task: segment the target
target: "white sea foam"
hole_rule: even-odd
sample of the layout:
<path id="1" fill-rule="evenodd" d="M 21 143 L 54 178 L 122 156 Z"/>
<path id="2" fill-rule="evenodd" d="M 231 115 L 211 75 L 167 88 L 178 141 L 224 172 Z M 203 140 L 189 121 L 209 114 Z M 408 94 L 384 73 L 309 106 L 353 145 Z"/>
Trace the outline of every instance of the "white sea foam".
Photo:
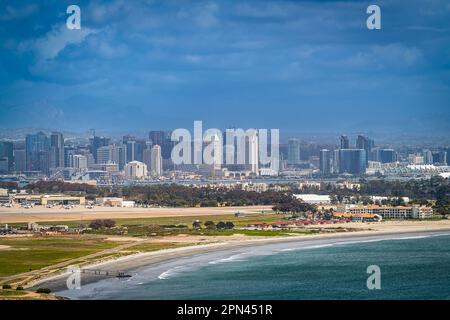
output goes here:
<path id="1" fill-rule="evenodd" d="M 335 245 L 336 244 L 323 244 L 319 245 L 315 245 L 300 247 L 288 248 L 276 250 L 276 252 L 288 252 L 301 250 L 312 249 L 323 248 L 327 247 L 331 247 Z"/>
<path id="2" fill-rule="evenodd" d="M 216 260 L 208 262 L 208 264 L 213 264 L 211 265 L 217 264 L 230 262 L 237 261 L 243 261 L 245 260 L 244 257 L 249 255 L 244 253 L 240 253 L 242 254 L 236 254 L 229 257 Z"/>
<path id="3" fill-rule="evenodd" d="M 169 269 L 166 271 L 162 273 L 158 276 L 158 279 L 163 280 L 167 279 L 175 275 L 180 273 L 180 268 L 181 270 L 182 266 L 177 266 L 179 267 L 174 267 Z"/>

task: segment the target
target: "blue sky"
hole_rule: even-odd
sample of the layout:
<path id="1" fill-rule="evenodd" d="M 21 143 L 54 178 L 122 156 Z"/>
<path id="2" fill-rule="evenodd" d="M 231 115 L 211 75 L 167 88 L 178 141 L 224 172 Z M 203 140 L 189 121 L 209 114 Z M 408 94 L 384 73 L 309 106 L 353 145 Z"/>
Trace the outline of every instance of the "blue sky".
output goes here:
<path id="1" fill-rule="evenodd" d="M 138 1 L 115 0 L 109 1 L 5 1 L 0 4 L 0 127 L 47 127 L 66 130 L 81 131 L 91 128 L 110 131 L 146 130 L 164 128 L 191 127 L 194 120 L 203 120 L 206 127 L 242 127 L 277 128 L 292 132 L 326 132 L 353 131 L 450 133 L 450 4 L 447 0 L 373 1 L 186 1 L 158 0 Z M 366 28 L 366 9 L 369 4 L 378 4 L 382 11 L 382 30 L 372 32 Z M 66 7 L 75 3 L 81 7 L 81 30 L 67 30 L 66 25 Z"/>

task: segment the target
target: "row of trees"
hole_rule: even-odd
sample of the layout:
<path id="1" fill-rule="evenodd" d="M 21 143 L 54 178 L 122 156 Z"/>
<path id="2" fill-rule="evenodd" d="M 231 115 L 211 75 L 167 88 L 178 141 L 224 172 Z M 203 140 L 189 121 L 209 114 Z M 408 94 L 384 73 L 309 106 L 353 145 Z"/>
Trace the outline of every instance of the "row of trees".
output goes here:
<path id="1" fill-rule="evenodd" d="M 114 220 L 108 219 L 95 219 L 97 220 L 93 220 L 89 225 L 89 227 L 95 230 L 102 229 L 108 229 L 112 228 L 116 226 L 116 222 Z"/>
<path id="2" fill-rule="evenodd" d="M 215 230 L 213 229 L 224 230 L 229 230 L 234 229 L 235 226 L 233 222 L 225 222 L 221 221 L 216 224 L 212 221 L 207 221 L 203 224 L 206 229 Z M 202 225 L 200 221 L 197 220 L 193 222 L 192 227 L 195 229 L 201 229 L 202 227 Z"/>
<path id="3" fill-rule="evenodd" d="M 281 213 L 287 214 L 285 213 L 294 214 L 300 214 L 313 213 L 317 212 L 317 207 L 314 205 L 309 204 L 302 201 L 293 197 L 291 197 L 285 201 L 282 201 L 278 203 L 272 208 L 274 212 Z"/>
<path id="4" fill-rule="evenodd" d="M 172 184 L 170 185 L 146 186 L 135 186 L 123 188 L 122 193 L 127 199 L 134 200 L 141 204 L 156 205 L 174 207 L 191 207 L 196 206 L 211 207 L 220 205 L 231 206 L 268 205 L 272 205 L 276 203 L 288 201 L 292 195 L 281 192 L 269 191 L 259 193 L 257 192 L 223 188 L 214 188 L 201 187 L 201 188 Z"/>
<path id="5" fill-rule="evenodd" d="M 27 190 L 34 193 L 82 193 L 82 194 L 95 196 L 99 190 L 96 186 L 83 183 L 69 183 L 62 181 L 38 181 L 33 183 L 32 183 L 27 186 Z"/>

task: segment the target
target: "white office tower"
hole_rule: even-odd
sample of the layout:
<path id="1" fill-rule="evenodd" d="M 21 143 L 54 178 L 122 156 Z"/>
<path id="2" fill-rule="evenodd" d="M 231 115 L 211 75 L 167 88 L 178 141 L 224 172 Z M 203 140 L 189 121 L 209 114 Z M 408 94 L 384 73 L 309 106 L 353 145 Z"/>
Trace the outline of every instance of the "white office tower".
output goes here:
<path id="1" fill-rule="evenodd" d="M 249 168 L 252 174 L 259 175 L 259 156 L 258 139 L 258 135 L 256 130 L 251 130 L 248 135 L 248 162 Z"/>
<path id="2" fill-rule="evenodd" d="M 158 145 L 154 145 L 151 150 L 151 175 L 156 176 L 161 176 L 163 172 L 162 159 L 161 147 Z"/>
<path id="3" fill-rule="evenodd" d="M 88 168 L 88 164 L 87 157 L 83 155 L 70 155 L 69 158 L 69 162 L 70 166 L 78 171 L 82 171 L 87 169 Z"/>
<path id="4" fill-rule="evenodd" d="M 112 145 L 110 149 L 111 158 L 110 160 L 114 163 L 118 165 L 119 170 L 123 170 L 126 163 L 127 151 L 126 145 Z"/>
<path id="5" fill-rule="evenodd" d="M 147 175 L 147 167 L 145 163 L 137 161 L 131 161 L 125 165 L 125 174 L 126 178 L 136 179 L 140 179 L 146 177 Z"/>

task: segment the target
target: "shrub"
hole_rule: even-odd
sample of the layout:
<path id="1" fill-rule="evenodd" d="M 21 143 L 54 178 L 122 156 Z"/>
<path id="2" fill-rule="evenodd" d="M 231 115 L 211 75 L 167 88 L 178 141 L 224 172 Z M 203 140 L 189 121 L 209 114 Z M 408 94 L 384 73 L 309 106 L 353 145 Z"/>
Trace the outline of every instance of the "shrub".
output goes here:
<path id="1" fill-rule="evenodd" d="M 204 224 L 207 229 L 215 229 L 216 227 L 215 223 L 212 221 L 206 221 Z"/>
<path id="2" fill-rule="evenodd" d="M 25 289 L 21 286 L 17 286 L 16 289 L 18 291 L 24 290 Z"/>
<path id="3" fill-rule="evenodd" d="M 11 285 L 7 284 L 6 284 L 1 287 L 4 289 L 11 289 Z"/>
<path id="4" fill-rule="evenodd" d="M 197 220 L 193 222 L 192 227 L 195 229 L 201 229 L 201 222 L 198 220 Z"/>
<path id="5" fill-rule="evenodd" d="M 216 228 L 219 229 L 224 229 L 226 228 L 226 224 L 222 221 L 221 220 L 218 224 L 217 222 Z"/>
<path id="6" fill-rule="evenodd" d="M 234 229 L 235 225 L 234 226 L 233 222 L 226 222 L 225 225 L 226 229 Z"/>
<path id="7" fill-rule="evenodd" d="M 49 294 L 51 293 L 51 290 L 48 288 L 40 288 L 36 290 L 36 293 Z"/>
<path id="8" fill-rule="evenodd" d="M 96 219 L 90 223 L 89 227 L 96 230 L 98 229 L 105 228 L 111 228 L 115 227 L 116 223 L 114 220 L 108 219 Z"/>

